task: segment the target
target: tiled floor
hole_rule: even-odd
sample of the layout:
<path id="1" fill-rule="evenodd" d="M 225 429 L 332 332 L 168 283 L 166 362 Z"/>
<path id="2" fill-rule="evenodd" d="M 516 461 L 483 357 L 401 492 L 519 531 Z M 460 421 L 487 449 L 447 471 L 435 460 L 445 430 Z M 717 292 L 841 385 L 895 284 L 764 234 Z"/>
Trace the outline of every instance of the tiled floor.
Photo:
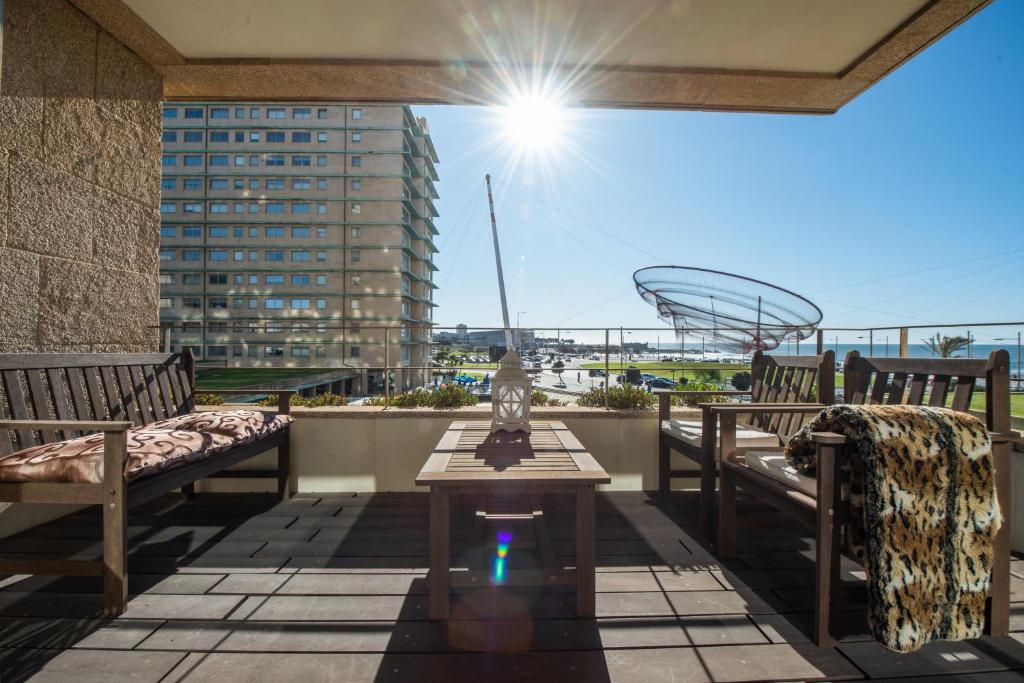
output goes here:
<path id="1" fill-rule="evenodd" d="M 837 651 L 820 650 L 809 643 L 813 544 L 792 522 L 769 510 L 745 502 L 741 517 L 757 525 L 742 532 L 740 559 L 723 565 L 695 538 L 695 499 L 677 493 L 669 504 L 639 492 L 598 496 L 598 619 L 575 620 L 572 588 L 547 591 L 510 587 L 463 590 L 453 600 L 452 621 L 443 624 L 426 621 L 427 497 L 421 494 L 300 496 L 284 504 L 259 496 L 201 496 L 191 502 L 168 496 L 130 514 L 132 601 L 123 617 L 109 622 L 97 618 L 101 603 L 96 579 L 13 577 L 0 579 L 0 680 L 147 681 L 471 681 L 535 680 L 656 682 L 895 678 L 993 683 L 1024 678 L 1024 561 L 1014 560 L 1013 637 L 958 643 L 935 643 L 912 655 L 893 655 L 867 638 L 863 607 L 844 611 L 845 638 Z M 512 531 L 511 568 L 538 566 L 545 553 L 568 565 L 573 554 L 572 500 L 547 501 L 545 521 L 539 528 L 525 520 L 478 520 L 471 501 L 464 501 L 453 518 L 456 566 L 489 566 L 498 529 Z M 57 555 L 91 557 L 99 552 L 97 515 L 85 512 L 0 542 L 4 556 Z"/>

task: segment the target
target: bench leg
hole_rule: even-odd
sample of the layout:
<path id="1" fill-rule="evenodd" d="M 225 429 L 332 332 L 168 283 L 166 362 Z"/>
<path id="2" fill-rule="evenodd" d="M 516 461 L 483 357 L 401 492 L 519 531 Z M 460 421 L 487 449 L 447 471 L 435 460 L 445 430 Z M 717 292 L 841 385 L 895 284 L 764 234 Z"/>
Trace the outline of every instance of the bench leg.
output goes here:
<path id="1" fill-rule="evenodd" d="M 107 434 L 104 443 L 104 487 L 105 495 L 102 503 L 104 612 L 105 616 L 115 616 L 125 612 L 128 593 L 126 549 L 126 484 L 123 473 L 126 450 L 126 436 L 124 432 Z"/>
<path id="2" fill-rule="evenodd" d="M 432 486 L 430 496 L 430 533 L 429 604 L 430 618 L 434 620 L 448 620 L 450 607 L 450 566 L 449 562 L 450 542 L 450 490 L 443 486 Z"/>
<path id="3" fill-rule="evenodd" d="M 277 470 L 278 474 L 278 494 L 281 500 L 288 500 L 291 496 L 290 471 L 290 440 L 287 440 L 277 448 L 278 456 Z"/>
<path id="4" fill-rule="evenodd" d="M 577 487 L 577 511 L 576 527 L 577 531 L 576 550 L 577 598 L 577 617 L 594 617 L 596 612 L 596 540 L 595 495 L 594 485 L 589 485 Z"/>
<path id="5" fill-rule="evenodd" d="M 736 484 L 731 472 L 727 466 L 723 465 L 719 471 L 718 512 L 719 516 L 718 525 L 718 556 L 725 559 L 736 557 L 737 518 L 736 503 Z"/>
<path id="6" fill-rule="evenodd" d="M 839 468 L 839 455 L 835 446 L 819 444 L 817 450 L 817 511 L 816 556 L 815 627 L 815 642 L 821 648 L 833 648 L 836 644 L 835 638 L 838 631 L 841 548 L 841 520 L 837 519 L 840 496 L 841 474 Z"/>
<path id="7" fill-rule="evenodd" d="M 658 485 L 660 494 L 669 494 L 671 487 L 671 480 L 670 461 L 671 450 L 669 446 L 666 442 L 663 435 L 659 435 Z"/>
<path id="8" fill-rule="evenodd" d="M 993 540 L 993 562 L 991 575 L 990 596 L 987 603 L 985 634 L 995 636 L 1007 635 L 1009 631 L 1010 579 L 1010 548 L 1012 533 L 1011 495 L 1012 497 L 1009 444 L 994 444 L 993 449 L 993 464 L 995 471 L 995 489 L 1003 521 Z"/>

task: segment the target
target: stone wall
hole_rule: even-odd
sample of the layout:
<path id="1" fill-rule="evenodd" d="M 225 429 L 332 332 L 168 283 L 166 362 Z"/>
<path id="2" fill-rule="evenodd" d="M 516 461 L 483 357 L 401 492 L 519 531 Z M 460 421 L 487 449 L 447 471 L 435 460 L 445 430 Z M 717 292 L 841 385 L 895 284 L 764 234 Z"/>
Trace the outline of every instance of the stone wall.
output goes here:
<path id="1" fill-rule="evenodd" d="M 43 351 L 150 351 L 156 348 L 158 334 L 149 327 L 157 324 L 161 111 L 162 83 L 159 74 L 65 0 L 0 0 L 3 21 L 0 36 L 0 352 Z M 68 506 L 14 505 L 0 503 L 0 536 L 71 511 Z"/>
<path id="2" fill-rule="evenodd" d="M 162 83 L 158 73 L 65 0 L 0 0 L 3 13 L 0 77 L 0 352 L 154 350 L 158 335 L 149 327 L 157 324 L 161 101 Z"/>

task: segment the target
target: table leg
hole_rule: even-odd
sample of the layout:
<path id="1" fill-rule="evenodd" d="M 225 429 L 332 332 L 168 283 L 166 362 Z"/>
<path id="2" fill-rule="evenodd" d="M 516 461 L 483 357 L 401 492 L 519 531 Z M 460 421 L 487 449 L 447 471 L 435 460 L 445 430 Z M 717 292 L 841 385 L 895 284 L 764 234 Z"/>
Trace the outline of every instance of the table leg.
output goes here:
<path id="1" fill-rule="evenodd" d="M 577 537 L 576 560 L 577 584 L 577 615 L 581 617 L 593 617 L 596 611 L 595 596 L 596 536 L 595 529 L 595 490 L 593 484 L 577 487 L 577 516 L 576 525 Z"/>
<path id="2" fill-rule="evenodd" d="M 430 619 L 448 619 L 450 606 L 449 558 L 450 548 L 450 492 L 448 487 L 434 485 L 431 489 L 430 504 L 430 569 L 429 573 L 430 585 Z"/>

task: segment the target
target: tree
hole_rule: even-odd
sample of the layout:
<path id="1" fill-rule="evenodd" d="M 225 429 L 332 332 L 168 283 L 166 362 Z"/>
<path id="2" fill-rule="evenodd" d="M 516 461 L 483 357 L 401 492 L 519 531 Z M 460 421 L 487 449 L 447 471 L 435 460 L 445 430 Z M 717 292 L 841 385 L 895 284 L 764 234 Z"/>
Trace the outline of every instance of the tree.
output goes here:
<path id="1" fill-rule="evenodd" d="M 553 373 L 555 373 L 559 380 L 564 386 L 564 382 L 561 377 L 561 376 L 564 371 L 564 361 L 558 360 L 553 363 L 551 368 Z"/>
<path id="2" fill-rule="evenodd" d="M 734 388 L 739 391 L 746 391 L 750 389 L 752 382 L 752 377 L 750 372 L 745 371 L 741 371 L 734 374 L 731 379 L 731 382 Z"/>
<path id="3" fill-rule="evenodd" d="M 957 335 L 952 337 L 943 335 L 936 333 L 934 337 L 922 340 L 924 348 L 931 352 L 933 356 L 937 356 L 941 358 L 949 358 L 954 357 L 954 354 L 969 346 L 970 340 L 966 337 Z"/>

